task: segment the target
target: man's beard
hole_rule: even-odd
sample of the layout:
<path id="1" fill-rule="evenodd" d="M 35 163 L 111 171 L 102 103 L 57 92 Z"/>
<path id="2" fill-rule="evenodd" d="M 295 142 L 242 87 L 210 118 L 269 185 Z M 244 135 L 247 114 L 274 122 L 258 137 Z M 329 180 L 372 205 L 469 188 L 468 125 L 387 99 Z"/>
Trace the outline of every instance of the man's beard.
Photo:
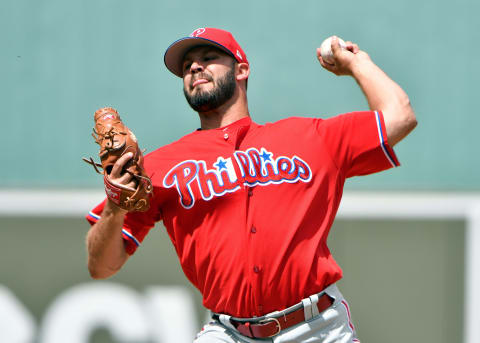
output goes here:
<path id="1" fill-rule="evenodd" d="M 193 110 L 200 112 L 207 112 L 215 109 L 226 103 L 227 101 L 231 99 L 235 91 L 236 85 L 234 70 L 233 68 L 226 73 L 223 77 L 217 80 L 215 88 L 210 91 L 199 91 L 194 95 L 188 94 L 184 86 L 184 94 L 187 101 Z"/>

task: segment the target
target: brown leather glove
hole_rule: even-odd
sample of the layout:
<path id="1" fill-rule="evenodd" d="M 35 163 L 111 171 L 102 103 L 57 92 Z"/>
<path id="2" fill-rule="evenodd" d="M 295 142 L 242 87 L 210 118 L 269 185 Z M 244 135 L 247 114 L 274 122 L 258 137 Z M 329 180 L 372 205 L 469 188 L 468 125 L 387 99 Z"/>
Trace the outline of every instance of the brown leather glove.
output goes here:
<path id="1" fill-rule="evenodd" d="M 98 110 L 94 113 L 95 127 L 92 134 L 96 143 L 100 145 L 100 149 L 99 156 L 101 160 L 101 164 L 95 163 L 92 158 L 83 160 L 92 165 L 98 173 L 104 175 L 104 181 L 107 197 L 119 207 L 128 211 L 146 211 L 149 209 L 151 197 L 153 196 L 153 187 L 150 179 L 145 172 L 143 165 L 143 152 L 138 148 L 137 140 L 133 133 L 123 124 L 117 111 L 109 106 Z M 134 155 L 124 166 L 122 172 L 130 174 L 136 182 L 136 189 L 113 181 L 109 176 L 115 163 L 120 157 L 130 151 Z M 98 169 L 103 168 L 103 172 Z"/>

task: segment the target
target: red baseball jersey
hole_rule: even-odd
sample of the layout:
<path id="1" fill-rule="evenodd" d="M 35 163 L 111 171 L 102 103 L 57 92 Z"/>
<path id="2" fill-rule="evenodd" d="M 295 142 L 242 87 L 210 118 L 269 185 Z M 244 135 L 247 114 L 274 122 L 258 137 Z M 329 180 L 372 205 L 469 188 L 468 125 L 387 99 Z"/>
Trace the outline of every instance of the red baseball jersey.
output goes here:
<path id="1" fill-rule="evenodd" d="M 333 117 L 325 120 L 316 118 L 290 118 L 263 125 L 256 124 L 248 117 L 221 128 L 194 132 L 145 156 L 145 167 L 154 184 L 154 199 L 148 212 L 127 213 L 123 230 L 127 252 L 132 255 L 155 223 L 162 220 L 174 245 L 185 275 L 202 293 L 204 306 L 215 312 L 241 317 L 258 316 L 293 305 L 309 295 L 319 292 L 342 277 L 342 271 L 333 258 L 327 246 L 327 238 L 341 199 L 346 177 L 369 174 L 390 168 L 399 164 L 393 151 L 388 145 L 383 117 L 380 112 L 354 112 Z M 87 218 L 92 224 L 101 216 L 103 202 L 88 214 Z"/>

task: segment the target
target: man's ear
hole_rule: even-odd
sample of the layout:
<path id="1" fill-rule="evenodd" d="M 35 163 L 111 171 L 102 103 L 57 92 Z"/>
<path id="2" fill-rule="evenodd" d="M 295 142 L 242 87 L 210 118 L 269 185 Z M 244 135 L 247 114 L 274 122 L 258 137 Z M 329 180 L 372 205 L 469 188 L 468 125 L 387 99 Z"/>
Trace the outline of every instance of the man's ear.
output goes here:
<path id="1" fill-rule="evenodd" d="M 250 68 L 248 63 L 238 63 L 236 66 L 236 78 L 238 81 L 243 80 L 247 80 L 249 76 L 250 72 Z"/>

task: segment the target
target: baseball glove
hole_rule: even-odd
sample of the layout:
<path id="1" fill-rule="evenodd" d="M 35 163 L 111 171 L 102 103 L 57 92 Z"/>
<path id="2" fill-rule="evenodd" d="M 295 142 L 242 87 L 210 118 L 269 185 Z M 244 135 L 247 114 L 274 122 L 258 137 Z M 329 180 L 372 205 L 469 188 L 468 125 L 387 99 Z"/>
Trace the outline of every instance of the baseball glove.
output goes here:
<path id="1" fill-rule="evenodd" d="M 143 166 L 143 152 L 138 148 L 137 140 L 133 133 L 124 125 L 118 113 L 115 109 L 108 107 L 98 109 L 94 114 L 95 126 L 92 134 L 96 143 L 100 145 L 100 149 L 99 156 L 102 163 L 96 163 L 90 156 L 90 159 L 83 158 L 84 161 L 92 165 L 97 173 L 104 175 L 105 190 L 108 198 L 112 201 L 119 207 L 128 211 L 147 211 L 150 205 L 150 201 L 153 194 L 153 187 L 150 179 L 146 173 Z M 133 156 L 124 166 L 122 172 L 130 174 L 136 182 L 136 188 L 132 188 L 125 185 L 114 182 L 109 176 L 115 163 L 120 157 L 128 152 L 132 152 Z"/>

